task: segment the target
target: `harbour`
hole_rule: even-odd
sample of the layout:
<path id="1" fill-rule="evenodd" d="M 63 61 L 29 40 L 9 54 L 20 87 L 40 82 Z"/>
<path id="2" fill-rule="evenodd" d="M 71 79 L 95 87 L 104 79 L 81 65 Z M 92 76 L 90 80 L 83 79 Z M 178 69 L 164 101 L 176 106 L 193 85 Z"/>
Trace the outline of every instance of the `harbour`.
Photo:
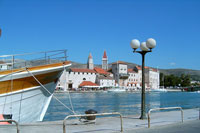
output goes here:
<path id="1" fill-rule="evenodd" d="M 69 93 L 65 92 L 67 93 L 55 93 L 54 96 L 59 97 L 57 98 L 61 101 L 70 108 L 71 108 L 69 97 L 69 95 L 70 95 L 73 106 L 74 111 L 78 114 L 84 114 L 86 110 L 90 109 L 94 109 L 95 110 L 99 113 L 118 112 L 122 114 L 123 115 L 138 115 L 140 114 L 141 94 L 140 92 L 134 93 L 128 93 L 124 92 L 120 93 L 108 93 L 100 92 L 94 93 L 96 92 L 86 93 Z M 200 106 L 200 93 L 194 92 L 147 92 L 146 95 L 146 111 L 147 111 L 152 108 L 173 107 L 178 106 L 183 108 L 184 109 L 188 109 L 199 108 Z M 74 114 L 59 103 L 53 98 L 50 104 L 46 114 L 43 121 L 63 120 L 66 116 L 66 115 L 70 115 Z"/>
<path id="2" fill-rule="evenodd" d="M 151 112 L 151 122 L 146 119 L 143 120 L 139 119 L 140 115 L 140 103 L 141 93 L 137 92 L 131 93 L 132 92 L 110 93 L 101 92 L 79 93 L 71 93 L 67 92 L 63 93 L 54 93 L 54 97 L 58 98 L 58 100 L 62 102 L 70 108 L 73 108 L 76 115 L 84 115 L 86 110 L 91 109 L 97 110 L 97 114 L 119 112 L 122 116 L 122 123 L 120 123 L 120 119 L 119 115 L 97 116 L 95 122 L 96 123 L 84 123 L 79 120 L 80 117 L 66 120 L 65 128 L 63 128 L 64 119 L 68 116 L 75 115 L 70 111 L 68 110 L 62 105 L 53 97 L 50 104 L 43 121 L 41 122 L 37 122 L 25 123 L 19 124 L 19 132 L 24 133 L 28 132 L 33 133 L 37 132 L 38 133 L 48 132 L 51 133 L 62 133 L 66 132 L 73 133 L 83 133 L 87 132 L 102 133 L 121 132 L 128 133 L 135 132 L 140 133 L 144 132 L 149 133 L 157 131 L 158 133 L 172 131 L 187 133 L 189 131 L 197 132 L 199 128 L 200 108 L 200 97 L 199 93 L 195 92 L 146 92 L 146 110 L 147 114 L 150 109 L 168 107 L 172 107 L 177 106 L 182 108 L 183 113 L 181 116 L 180 110 L 176 110 L 178 109 L 159 111 Z M 14 123 L 11 125 L 0 125 L 0 132 L 9 133 L 16 133 L 16 127 Z M 73 107 L 70 107 L 70 102 L 69 97 L 71 97 Z M 151 124 L 151 128 L 148 128 L 150 124 Z M 182 128 L 186 130 L 184 132 Z"/>
<path id="3" fill-rule="evenodd" d="M 0 133 L 199 133 L 200 129 L 200 65 L 198 61 L 200 45 L 195 42 L 200 42 L 199 34 L 200 34 L 199 26 L 200 20 L 199 14 L 200 10 L 200 1 L 194 0 L 174 1 L 170 0 L 163 2 L 155 0 L 151 1 L 141 0 L 108 0 L 104 1 L 100 0 L 63 0 L 59 1 L 53 0 L 41 0 L 18 1 L 12 0 L 8 1 L 4 0 L 0 0 L 0 10 L 1 14 L 0 31 L 0 43 L 1 47 L 0 54 Z"/>

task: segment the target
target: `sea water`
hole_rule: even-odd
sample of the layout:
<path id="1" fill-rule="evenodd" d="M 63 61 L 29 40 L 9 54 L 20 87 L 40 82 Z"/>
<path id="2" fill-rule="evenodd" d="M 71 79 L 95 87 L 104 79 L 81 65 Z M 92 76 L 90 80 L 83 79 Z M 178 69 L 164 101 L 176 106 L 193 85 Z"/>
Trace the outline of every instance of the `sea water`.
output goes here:
<path id="1" fill-rule="evenodd" d="M 139 115 L 141 112 L 141 93 L 113 93 L 97 92 L 95 93 L 55 93 L 54 96 L 55 96 L 67 106 L 72 110 L 74 110 L 76 114 L 84 114 L 86 110 L 93 109 L 97 111 L 98 113 L 119 112 L 123 115 Z M 181 107 L 184 109 L 199 108 L 200 106 L 200 93 L 192 92 L 147 92 L 146 95 L 146 111 L 147 111 L 152 108 L 173 107 Z M 49 121 L 62 120 L 68 115 L 72 115 L 73 113 L 58 102 L 53 98 L 52 99 L 46 114 L 44 118 L 44 121 Z M 71 98 L 71 103 L 70 101 Z"/>

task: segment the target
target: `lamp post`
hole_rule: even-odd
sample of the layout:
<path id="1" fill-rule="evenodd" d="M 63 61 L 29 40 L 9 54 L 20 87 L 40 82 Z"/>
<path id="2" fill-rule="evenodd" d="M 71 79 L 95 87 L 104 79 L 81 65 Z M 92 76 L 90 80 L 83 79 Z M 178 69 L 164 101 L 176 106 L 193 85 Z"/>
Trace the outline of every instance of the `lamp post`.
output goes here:
<path id="1" fill-rule="evenodd" d="M 144 69 L 145 65 L 145 57 L 146 53 L 151 52 L 152 52 L 152 50 L 156 45 L 156 41 L 152 38 L 148 38 L 146 42 L 142 42 L 140 45 L 140 43 L 137 39 L 133 39 L 130 44 L 133 49 L 133 52 L 136 53 L 140 53 L 142 56 L 142 86 L 141 101 L 141 114 L 140 119 L 146 119 L 145 104 L 145 67 Z M 140 46 L 141 51 L 136 51 L 137 47 L 138 49 Z"/>

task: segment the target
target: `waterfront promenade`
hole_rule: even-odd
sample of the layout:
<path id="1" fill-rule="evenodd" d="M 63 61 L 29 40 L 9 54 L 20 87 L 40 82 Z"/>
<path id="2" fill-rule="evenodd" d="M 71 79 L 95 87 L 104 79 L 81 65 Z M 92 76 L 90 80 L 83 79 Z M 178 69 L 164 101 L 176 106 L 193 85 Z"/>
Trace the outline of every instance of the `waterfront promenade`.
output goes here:
<path id="1" fill-rule="evenodd" d="M 194 120 L 192 121 L 187 121 L 183 123 L 175 123 L 167 125 L 161 126 L 155 126 L 149 129 L 145 128 L 133 130 L 127 131 L 124 133 L 199 133 L 200 131 L 200 120 Z"/>
<path id="2" fill-rule="evenodd" d="M 181 133 L 186 132 L 184 133 L 190 132 L 194 133 L 199 132 L 200 128 L 199 111 L 198 109 L 190 109 L 182 111 L 184 112 L 184 121 L 182 124 L 181 119 L 181 115 L 180 111 L 158 112 L 152 112 L 151 119 L 151 128 L 148 128 L 148 121 L 146 120 L 141 120 L 137 118 L 140 117 L 135 115 L 123 116 L 123 125 L 124 133 L 152 133 L 156 132 L 161 133 Z M 75 119 L 67 121 L 66 128 L 67 133 L 101 133 L 120 132 L 120 121 L 119 116 L 114 116 L 116 117 L 111 117 L 97 118 L 96 123 L 97 124 L 89 124 L 87 125 L 82 123 Z M 51 133 L 61 133 L 63 132 L 62 121 L 56 121 L 54 122 L 42 122 L 26 124 L 20 124 L 20 133 L 42 133 L 46 132 Z M 0 132 L 7 133 L 16 133 L 16 129 L 14 125 L 1 125 L 0 128 Z"/>

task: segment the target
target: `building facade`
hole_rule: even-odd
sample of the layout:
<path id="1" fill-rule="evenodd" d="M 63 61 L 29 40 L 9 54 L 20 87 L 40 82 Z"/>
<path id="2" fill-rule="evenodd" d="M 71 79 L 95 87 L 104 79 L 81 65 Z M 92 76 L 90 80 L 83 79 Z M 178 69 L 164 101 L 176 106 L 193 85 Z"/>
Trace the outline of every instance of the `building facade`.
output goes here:
<path id="1" fill-rule="evenodd" d="M 127 63 L 120 61 L 118 61 L 114 63 L 112 63 L 112 67 L 108 70 L 108 60 L 105 50 L 104 53 L 102 60 L 102 68 L 98 67 L 94 67 L 93 59 L 91 53 L 89 55 L 87 64 L 87 68 L 81 69 L 83 68 L 71 68 L 64 72 L 63 73 L 60 79 L 58 86 L 62 86 L 64 90 L 72 89 L 76 89 L 82 87 L 81 85 L 86 83 L 90 83 L 92 85 L 96 84 L 96 88 L 99 87 L 99 89 L 102 88 L 108 88 L 117 86 L 132 89 L 141 89 L 142 83 L 142 71 L 141 67 L 137 66 L 128 69 L 128 67 Z M 145 88 L 148 89 L 158 89 L 160 84 L 159 77 L 159 71 L 155 69 L 149 67 L 145 67 Z"/>
<path id="2" fill-rule="evenodd" d="M 114 87 L 115 85 L 115 81 L 113 77 L 113 74 L 108 72 L 101 68 L 95 67 L 94 69 L 97 73 L 97 77 L 96 80 L 97 78 L 96 82 L 99 86 L 100 84 L 100 87 L 107 88 Z"/>
<path id="3" fill-rule="evenodd" d="M 64 91 L 68 90 L 69 89 L 75 89 L 79 88 L 79 85 L 84 81 L 89 81 L 95 83 L 96 79 L 96 72 L 94 70 L 88 69 L 71 68 L 65 72 L 63 72 L 62 76 L 61 74 L 60 82 L 59 86 L 62 86 Z"/>
<path id="4" fill-rule="evenodd" d="M 127 81 L 129 80 L 127 80 L 129 76 L 128 73 L 128 69 L 127 64 L 121 61 L 118 61 L 112 64 L 112 72 L 114 76 L 114 78 L 116 82 L 116 86 L 127 86 Z"/>
<path id="5" fill-rule="evenodd" d="M 137 72 L 133 69 L 128 69 L 128 75 L 129 73 L 128 82 L 127 86 L 131 88 L 137 89 L 141 88 L 141 73 L 139 72 Z"/>
<path id="6" fill-rule="evenodd" d="M 160 72 L 156 69 L 151 68 L 149 67 L 145 67 L 145 88 L 150 89 L 159 89 L 160 83 Z M 142 71 L 141 67 L 137 66 L 133 69 L 138 73 L 138 81 L 141 87 L 142 81 Z"/>

